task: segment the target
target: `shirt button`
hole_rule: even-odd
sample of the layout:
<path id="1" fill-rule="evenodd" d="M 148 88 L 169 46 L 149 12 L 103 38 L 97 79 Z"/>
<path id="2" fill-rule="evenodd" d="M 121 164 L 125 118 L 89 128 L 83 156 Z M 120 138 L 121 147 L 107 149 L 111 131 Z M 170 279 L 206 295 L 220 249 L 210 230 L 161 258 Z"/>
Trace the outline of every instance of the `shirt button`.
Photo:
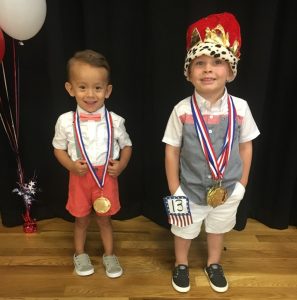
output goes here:
<path id="1" fill-rule="evenodd" d="M 210 128 L 209 133 L 212 133 L 212 130 Z"/>
<path id="2" fill-rule="evenodd" d="M 213 119 L 213 115 L 210 115 L 209 118 L 212 119 Z"/>
<path id="3" fill-rule="evenodd" d="M 206 176 L 210 179 L 212 176 L 210 175 Z"/>

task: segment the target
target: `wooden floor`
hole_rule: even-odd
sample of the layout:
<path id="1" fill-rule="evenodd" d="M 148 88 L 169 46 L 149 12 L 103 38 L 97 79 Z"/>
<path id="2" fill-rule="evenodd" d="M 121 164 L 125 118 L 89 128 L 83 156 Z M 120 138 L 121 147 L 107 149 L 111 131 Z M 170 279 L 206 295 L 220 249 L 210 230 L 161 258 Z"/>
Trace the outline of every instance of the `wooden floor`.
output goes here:
<path id="1" fill-rule="evenodd" d="M 124 273 L 122 277 L 115 279 L 109 279 L 105 275 L 101 260 L 102 249 L 97 228 L 93 221 L 88 234 L 87 250 L 95 266 L 95 274 L 87 277 L 80 277 L 74 274 L 72 261 L 73 249 L 73 235 L 72 230 L 73 224 L 57 218 L 38 222 L 38 232 L 34 234 L 24 234 L 21 227 L 7 228 L 0 226 L 0 299 L 13 299 L 40 300 L 59 299 L 76 300 L 80 299 L 93 300 L 126 300 L 181 299 L 185 300 L 192 299 L 202 300 L 217 299 L 255 300 L 282 299 L 297 299 L 297 229 L 292 227 L 286 230 L 279 230 L 271 229 L 254 220 L 249 220 L 245 231 L 233 231 L 225 236 L 225 248 L 222 263 L 231 288 L 227 292 L 222 294 L 212 291 L 202 270 L 206 257 L 206 246 L 204 233 L 193 241 L 190 253 L 190 269 L 191 291 L 185 294 L 178 293 L 171 287 L 171 270 L 174 262 L 173 241 L 170 232 L 142 216 L 126 221 L 114 221 L 116 252 L 124 269 Z"/>

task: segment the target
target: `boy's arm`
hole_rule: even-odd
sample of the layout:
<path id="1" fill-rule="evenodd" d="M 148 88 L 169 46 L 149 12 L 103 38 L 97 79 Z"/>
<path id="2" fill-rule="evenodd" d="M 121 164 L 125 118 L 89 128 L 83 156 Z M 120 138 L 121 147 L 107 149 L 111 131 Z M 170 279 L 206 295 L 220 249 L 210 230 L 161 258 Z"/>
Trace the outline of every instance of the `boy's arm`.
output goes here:
<path id="1" fill-rule="evenodd" d="M 111 159 L 109 160 L 108 171 L 109 175 L 116 177 L 120 175 L 122 171 L 126 168 L 128 164 L 132 154 L 132 147 L 130 146 L 125 146 L 122 150 L 121 148 L 120 156 L 119 160 L 115 160 Z"/>
<path id="2" fill-rule="evenodd" d="M 60 163 L 63 167 L 64 167 L 70 172 L 72 172 L 77 175 L 82 176 L 86 174 L 88 170 L 88 168 L 87 164 L 85 160 L 80 159 L 74 162 L 75 161 L 72 161 L 68 154 L 66 150 L 58 149 L 54 148 L 54 154 L 56 158 Z"/>
<path id="3" fill-rule="evenodd" d="M 252 157 L 252 152 L 253 148 L 252 145 L 252 141 L 247 141 L 249 142 L 241 143 L 239 145 L 239 150 L 240 156 L 242 160 L 243 164 L 243 168 L 242 177 L 240 180 L 240 182 L 244 185 L 242 186 L 246 186 L 248 182 L 248 179 L 251 165 Z"/>
<path id="4" fill-rule="evenodd" d="M 168 144 L 166 144 L 165 153 L 165 166 L 166 174 L 169 190 L 172 196 L 175 193 L 178 188 L 180 184 L 179 175 L 179 167 L 180 149 L 179 147 L 175 147 Z"/>

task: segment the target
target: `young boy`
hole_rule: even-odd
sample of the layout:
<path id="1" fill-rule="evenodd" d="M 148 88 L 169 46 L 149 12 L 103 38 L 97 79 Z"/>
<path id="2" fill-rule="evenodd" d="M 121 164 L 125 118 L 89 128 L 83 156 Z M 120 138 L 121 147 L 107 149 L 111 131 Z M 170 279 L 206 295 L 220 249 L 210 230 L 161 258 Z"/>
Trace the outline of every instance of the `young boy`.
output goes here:
<path id="1" fill-rule="evenodd" d="M 236 212 L 239 204 L 244 195 L 250 169 L 252 157 L 252 140 L 258 136 L 259 132 L 246 101 L 237 97 L 228 94 L 225 84 L 235 79 L 240 53 L 241 40 L 239 23 L 231 13 L 212 14 L 196 22 L 187 29 L 187 53 L 184 69 L 184 73 L 188 81 L 192 83 L 194 87 L 193 95 L 179 102 L 173 109 L 162 141 L 166 143 L 165 156 L 166 175 L 170 192 L 173 196 L 165 198 L 167 211 L 171 221 L 171 230 L 174 235 L 175 255 L 176 260 L 172 278 L 172 285 L 178 292 L 186 292 L 190 290 L 190 284 L 188 266 L 188 254 L 192 239 L 198 237 L 203 221 L 207 235 L 208 257 L 204 270 L 211 286 L 216 292 L 225 292 L 228 288 L 228 283 L 224 275 L 223 269 L 220 263 L 224 233 L 231 231 L 236 221 Z"/>
<path id="2" fill-rule="evenodd" d="M 126 167 L 129 161 L 132 150 L 132 144 L 124 125 L 124 119 L 112 112 L 108 112 L 105 106 L 105 101 L 111 96 L 112 88 L 110 81 L 110 67 L 104 56 L 92 50 L 85 50 L 76 53 L 68 62 L 67 66 L 68 80 L 64 85 L 70 96 L 75 98 L 78 106 L 75 112 L 71 111 L 63 114 L 58 118 L 55 128 L 55 135 L 53 139 L 54 153 L 57 159 L 69 172 L 69 190 L 66 208 L 75 218 L 74 231 L 74 242 L 75 252 L 73 259 L 76 273 L 81 276 L 86 276 L 94 273 L 94 268 L 87 253 L 85 253 L 85 244 L 90 218 L 94 210 L 96 217 L 96 221 L 99 227 L 104 250 L 103 261 L 107 277 L 114 278 L 121 276 L 123 271 L 113 251 L 113 230 L 110 216 L 118 212 L 120 207 L 117 178 Z"/>

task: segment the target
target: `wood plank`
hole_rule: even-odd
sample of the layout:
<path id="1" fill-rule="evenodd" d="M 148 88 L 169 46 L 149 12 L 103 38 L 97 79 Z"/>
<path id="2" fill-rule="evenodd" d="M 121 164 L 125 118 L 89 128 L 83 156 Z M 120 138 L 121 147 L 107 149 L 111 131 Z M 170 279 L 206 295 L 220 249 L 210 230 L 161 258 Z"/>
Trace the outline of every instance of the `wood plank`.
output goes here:
<path id="1" fill-rule="evenodd" d="M 192 242 L 189 258 L 191 285 L 191 291 L 183 295 L 177 292 L 171 287 L 171 275 L 174 258 L 173 238 L 169 230 L 162 227 L 141 216 L 130 220 L 120 221 L 113 221 L 115 233 L 115 250 L 124 269 L 124 273 L 122 277 L 115 279 L 106 278 L 102 262 L 102 246 L 96 223 L 92 221 L 88 232 L 86 248 L 95 267 L 95 272 L 92 276 L 84 277 L 77 276 L 74 272 L 72 259 L 73 251 L 73 223 L 56 218 L 38 222 L 38 232 L 33 234 L 24 234 L 21 226 L 10 228 L 6 228 L 0 225 L 0 300 L 8 299 L 13 300 L 76 300 L 80 299 L 93 300 L 157 300 L 166 299 L 170 300 L 183 299 L 207 300 L 211 299 L 238 300 L 297 299 L 297 229 L 292 227 L 285 230 L 279 230 L 271 229 L 256 221 L 249 219 L 245 231 L 232 231 L 226 234 L 222 262 L 230 287 L 228 291 L 222 294 L 212 291 L 203 270 L 207 254 L 206 235 L 203 231 L 200 236 Z"/>

